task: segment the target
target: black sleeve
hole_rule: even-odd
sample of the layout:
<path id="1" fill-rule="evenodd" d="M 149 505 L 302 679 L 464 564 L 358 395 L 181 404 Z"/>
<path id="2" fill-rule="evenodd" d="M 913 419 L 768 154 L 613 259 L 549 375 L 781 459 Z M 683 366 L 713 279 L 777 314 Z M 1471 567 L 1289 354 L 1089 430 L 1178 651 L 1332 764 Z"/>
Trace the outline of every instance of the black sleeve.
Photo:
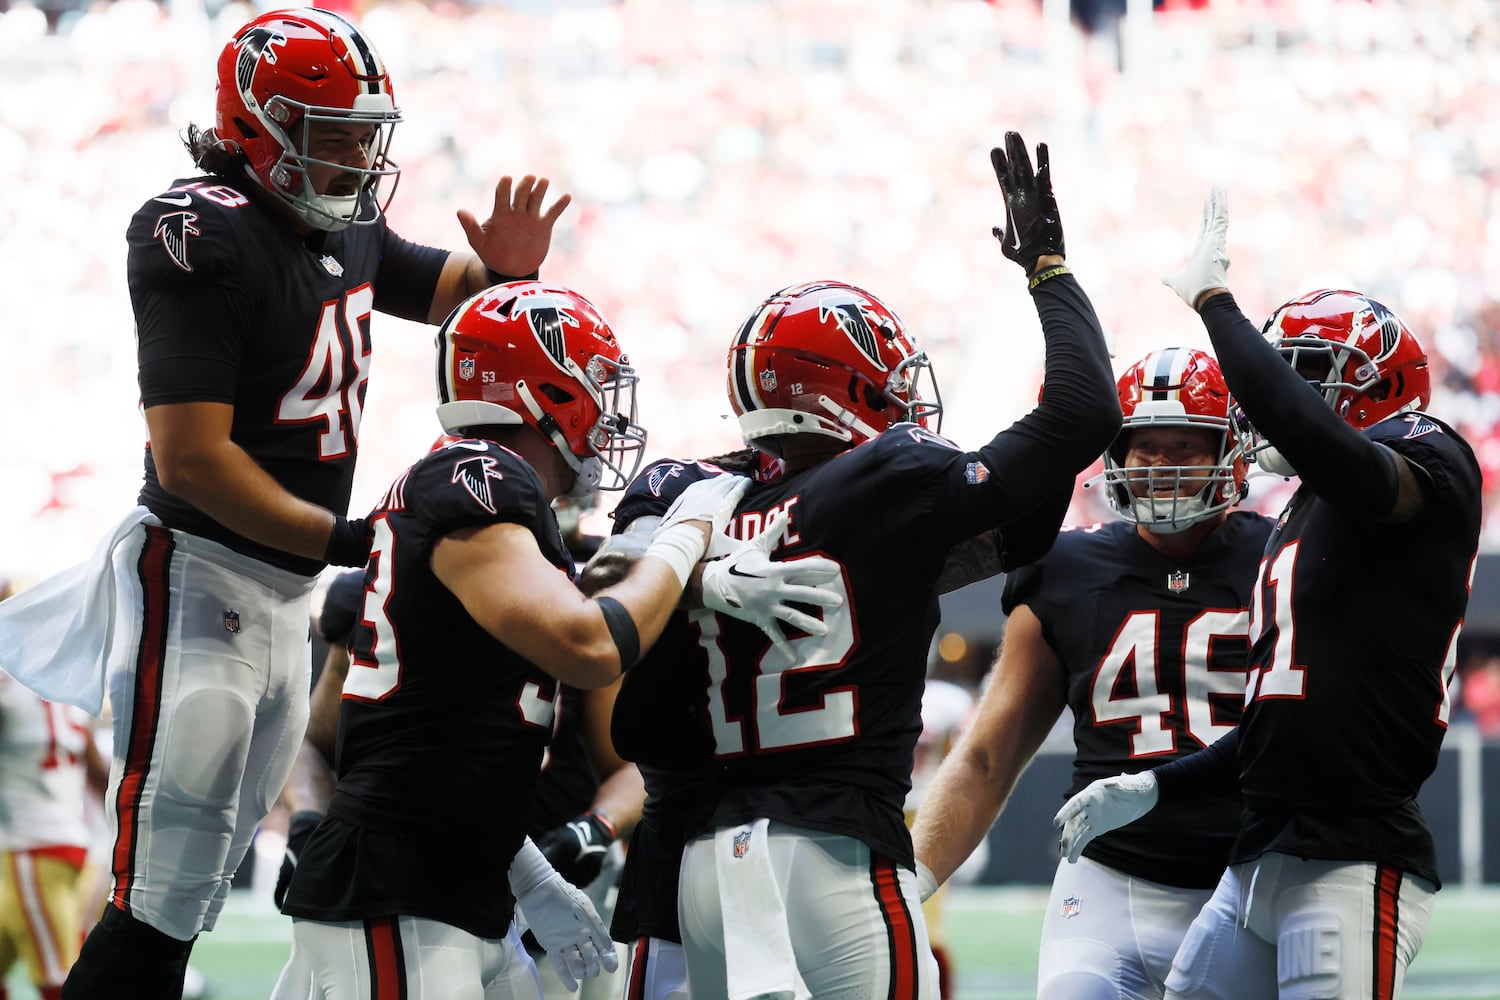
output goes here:
<path id="1" fill-rule="evenodd" d="M 1041 400 L 1034 409 L 977 451 L 990 470 L 1006 470 L 1008 508 L 1004 517 L 1031 531 L 1052 517 L 1052 504 L 1064 489 L 1071 492 L 1076 475 L 1101 455 L 1118 433 L 1122 416 L 1103 334 L 1090 301 L 1071 274 L 1063 274 L 1041 283 L 1032 291 L 1046 342 L 1044 389 Z M 1036 544 L 1022 545 L 1015 539 L 1006 540 L 1020 557 Z M 1022 519 L 1042 505 L 1050 505 L 1026 528 Z"/>
<path id="2" fill-rule="evenodd" d="M 1297 471 L 1300 478 L 1319 498 L 1352 515 L 1370 519 L 1382 518 L 1393 510 L 1399 489 L 1395 453 L 1371 440 L 1332 411 L 1320 394 L 1299 376 L 1244 315 L 1229 293 L 1209 298 L 1200 312 L 1229 388 L 1257 432 L 1273 443 Z"/>
<path id="3" fill-rule="evenodd" d="M 380 265 L 375 285 L 374 308 L 379 311 L 417 322 L 427 322 L 440 275 L 450 252 L 408 241 L 388 229 L 384 235 Z"/>
<path id="4" fill-rule="evenodd" d="M 1000 556 L 1000 569 L 1007 573 L 1032 563 L 1046 555 L 1053 545 L 1071 504 L 1074 484 L 1070 481 L 1068 485 L 1027 514 L 995 529 L 995 544 Z"/>
<path id="5" fill-rule="evenodd" d="M 1239 732 L 1236 728 L 1212 744 L 1196 752 L 1150 769 L 1157 780 L 1160 802 L 1197 798 L 1239 790 Z"/>

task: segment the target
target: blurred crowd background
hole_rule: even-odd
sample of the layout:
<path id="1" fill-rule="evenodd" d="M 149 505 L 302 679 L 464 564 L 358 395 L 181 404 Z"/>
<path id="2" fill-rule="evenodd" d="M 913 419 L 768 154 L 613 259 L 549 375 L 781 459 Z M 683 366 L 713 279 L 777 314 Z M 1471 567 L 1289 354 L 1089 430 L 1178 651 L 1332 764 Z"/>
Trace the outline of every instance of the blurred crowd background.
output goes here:
<path id="1" fill-rule="evenodd" d="M 1500 103 L 1500 11 L 1492 0 L 1181 2 L 1138 0 L 654 0 L 476 3 L 342 2 L 381 48 L 406 115 L 392 151 L 405 170 L 390 214 L 397 232 L 442 247 L 462 245 L 457 208 L 485 214 L 500 174 L 539 173 L 575 196 L 542 276 L 580 290 L 608 316 L 640 370 L 649 456 L 710 454 L 739 446 L 722 387 L 725 348 L 740 322 L 768 292 L 805 279 L 838 278 L 869 288 L 902 316 L 934 360 L 947 408 L 944 433 L 975 446 L 1031 407 L 1041 380 L 1042 337 L 1021 276 L 988 235 L 1003 209 L 986 153 L 1009 128 L 1049 145 L 1071 263 L 1116 342 L 1117 372 L 1157 345 L 1208 345 L 1198 320 L 1158 280 L 1187 256 L 1211 184 L 1229 188 L 1231 282 L 1252 318 L 1313 287 L 1354 286 L 1395 307 L 1428 346 L 1440 389 L 1432 410 L 1460 427 L 1479 452 L 1490 496 L 1500 489 L 1500 290 L 1500 183 L 1500 130 L 1485 122 Z M 189 122 L 212 125 L 214 59 L 234 28 L 268 5 L 138 1 L 0 0 L 0 316 L 0 573 L 27 583 L 82 558 L 135 499 L 145 427 L 138 413 L 123 231 L 135 208 L 193 170 L 178 136 Z M 359 513 L 433 440 L 432 330 L 380 316 L 353 506 Z M 1257 479 L 1252 503 L 1277 511 L 1289 484 Z M 1075 520 L 1107 517 L 1098 490 L 1080 490 Z M 1500 547 L 1500 517 L 1490 510 L 1485 538 Z M 607 495 L 592 517 L 606 531 Z"/>

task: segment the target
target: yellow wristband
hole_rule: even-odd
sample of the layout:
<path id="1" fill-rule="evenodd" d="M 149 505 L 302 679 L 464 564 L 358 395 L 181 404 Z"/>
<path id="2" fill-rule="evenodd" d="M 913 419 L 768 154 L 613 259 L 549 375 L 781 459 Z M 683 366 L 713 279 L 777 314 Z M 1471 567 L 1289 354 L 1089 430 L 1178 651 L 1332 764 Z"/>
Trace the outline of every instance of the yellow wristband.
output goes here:
<path id="1" fill-rule="evenodd" d="M 1063 265 L 1056 265 L 1044 269 L 1030 278 L 1028 285 L 1028 290 L 1033 290 L 1045 281 L 1058 275 L 1071 273 L 1067 267 Z"/>

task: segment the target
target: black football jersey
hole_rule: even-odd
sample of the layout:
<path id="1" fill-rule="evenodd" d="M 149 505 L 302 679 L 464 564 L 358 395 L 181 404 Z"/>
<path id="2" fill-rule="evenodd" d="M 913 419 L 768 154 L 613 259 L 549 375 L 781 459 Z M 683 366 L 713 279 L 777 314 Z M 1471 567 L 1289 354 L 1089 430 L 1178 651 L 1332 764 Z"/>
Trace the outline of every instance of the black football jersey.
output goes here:
<path id="1" fill-rule="evenodd" d="M 384 221 L 303 238 L 250 184 L 207 176 L 180 180 L 140 208 L 128 226 L 128 283 L 135 315 L 142 405 L 216 401 L 234 406 L 231 438 L 290 493 L 341 514 L 347 511 L 371 356 L 370 316 L 374 309 L 424 321 L 447 253 L 407 242 L 389 231 Z M 216 540 L 235 550 L 297 572 L 315 575 L 323 563 L 290 555 L 243 538 L 161 487 L 148 445 L 141 501 L 167 525 Z"/>
<path id="2" fill-rule="evenodd" d="M 507 869 L 530 827 L 533 788 L 553 723 L 554 679 L 488 635 L 432 572 L 429 559 L 435 542 L 456 530 L 507 521 L 529 527 L 546 559 L 567 575 L 574 571 L 539 477 L 519 456 L 491 442 L 462 439 L 426 456 L 400 477 L 372 514 L 374 541 L 361 617 L 354 628 L 349 674 L 343 689 L 336 761 L 337 784 L 324 821 L 306 846 L 288 897 L 286 913 L 326 920 L 348 920 L 395 914 L 431 917 L 487 938 L 504 936 L 512 915 Z"/>
<path id="3" fill-rule="evenodd" d="M 536 839 L 573 819 L 590 808 L 599 785 L 586 746 L 582 722 L 583 693 L 579 689 L 559 683 L 555 705 L 554 734 L 545 756 L 535 789 L 532 822 L 527 834 Z"/>
<path id="4" fill-rule="evenodd" d="M 898 423 L 877 437 L 804 471 L 750 487 L 738 509 L 730 532 L 741 539 L 755 534 L 774 511 L 790 517 L 788 534 L 774 554 L 779 561 L 820 554 L 841 564 L 845 606 L 830 616 L 827 636 L 788 635 L 797 659 L 788 664 L 758 628 L 723 615 L 700 615 L 695 622 L 709 661 L 708 716 L 721 769 L 712 824 L 735 825 L 760 817 L 861 839 L 874 851 L 912 868 L 914 856 L 902 809 L 910 784 L 929 644 L 940 616 L 935 583 L 952 545 L 1021 517 L 1035 504 L 1028 494 L 1025 510 L 1011 509 L 1017 470 L 988 468 L 982 457 L 917 426 Z"/>
<path id="5" fill-rule="evenodd" d="M 1446 424 L 1425 414 L 1411 413 L 1383 421 L 1364 433 L 1420 467 L 1430 483 L 1425 511 L 1408 523 L 1376 523 L 1351 517 L 1313 495 L 1305 485 L 1294 494 L 1278 520 L 1260 568 L 1252 612 L 1251 677 L 1239 737 L 1247 823 L 1231 858 L 1241 862 L 1271 849 L 1305 858 L 1385 862 L 1438 882 L 1432 839 L 1414 799 L 1434 768 L 1449 716 L 1447 685 L 1456 663 L 1455 645 L 1467 604 L 1481 521 L 1481 473 L 1470 446 Z"/>
<path id="6" fill-rule="evenodd" d="M 1002 600 L 1006 614 L 1024 604 L 1037 616 L 1045 639 L 1062 664 L 1076 751 L 1070 796 L 1100 777 L 1143 770 L 1210 745 L 1236 725 L 1242 711 L 1248 658 L 1249 605 L 1256 573 L 1273 521 L 1258 514 L 1235 511 L 1188 559 L 1170 559 L 1140 537 L 1134 524 L 1125 521 L 1064 528 L 1046 557 L 1007 575 Z M 1207 799 L 1163 803 L 1141 819 L 1094 839 L 1083 853 L 1091 859 L 1131 875 L 1168 885 L 1211 890 L 1220 878 L 1240 822 L 1240 798 L 1235 789 Z"/>

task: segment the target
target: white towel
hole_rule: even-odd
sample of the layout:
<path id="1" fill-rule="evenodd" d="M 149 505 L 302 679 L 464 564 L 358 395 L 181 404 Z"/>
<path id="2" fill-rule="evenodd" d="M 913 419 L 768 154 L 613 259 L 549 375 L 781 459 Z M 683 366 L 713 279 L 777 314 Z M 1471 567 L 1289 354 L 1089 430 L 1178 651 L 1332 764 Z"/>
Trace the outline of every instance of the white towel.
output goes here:
<path id="1" fill-rule="evenodd" d="M 718 828 L 714 838 L 714 852 L 724 929 L 728 1000 L 810 1000 L 810 995 L 797 970 L 784 899 L 773 870 L 768 835 L 768 819 L 760 818 L 748 825 Z"/>
<path id="2" fill-rule="evenodd" d="M 98 545 L 88 560 L 48 578 L 0 604 L 0 667 L 45 700 L 75 705 L 97 718 L 102 714 L 107 679 L 106 672 L 119 618 L 116 602 L 115 561 L 129 556 L 120 550 L 139 524 L 153 517 L 145 507 L 138 507 L 125 517 Z"/>

